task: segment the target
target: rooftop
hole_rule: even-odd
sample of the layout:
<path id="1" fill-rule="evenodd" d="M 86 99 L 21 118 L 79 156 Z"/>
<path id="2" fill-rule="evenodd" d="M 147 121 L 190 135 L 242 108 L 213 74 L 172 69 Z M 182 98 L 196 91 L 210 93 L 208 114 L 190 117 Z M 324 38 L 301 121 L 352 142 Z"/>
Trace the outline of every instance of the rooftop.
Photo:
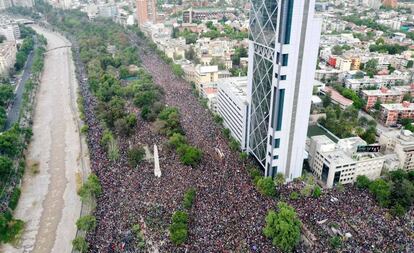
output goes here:
<path id="1" fill-rule="evenodd" d="M 348 99 L 343 96 L 337 91 L 331 87 L 327 86 L 323 88 L 323 91 L 326 93 L 330 93 L 331 95 L 332 100 L 333 100 L 339 103 L 340 104 L 345 106 L 349 106 L 353 104 L 353 101 L 349 99 Z"/>
<path id="2" fill-rule="evenodd" d="M 372 90 L 362 90 L 362 93 L 368 96 L 387 96 L 392 95 L 396 96 L 404 94 L 402 90 L 390 89 L 388 89 L 384 88 L 386 89 Z"/>
<path id="3" fill-rule="evenodd" d="M 414 103 L 410 103 L 406 101 L 402 102 L 404 103 L 388 104 L 381 104 L 381 107 L 385 108 L 386 110 L 395 111 L 413 111 L 414 109 Z"/>
<path id="4" fill-rule="evenodd" d="M 219 79 L 218 81 L 220 87 L 225 88 L 228 90 L 231 90 L 231 93 L 238 97 L 243 101 L 247 101 L 247 89 L 248 81 L 246 76 L 242 77 L 235 77 Z"/>
<path id="5" fill-rule="evenodd" d="M 399 130 L 384 132 L 382 135 L 395 140 L 399 142 L 402 146 L 414 145 L 414 135 L 411 131 L 402 129 L 400 130 Z"/>

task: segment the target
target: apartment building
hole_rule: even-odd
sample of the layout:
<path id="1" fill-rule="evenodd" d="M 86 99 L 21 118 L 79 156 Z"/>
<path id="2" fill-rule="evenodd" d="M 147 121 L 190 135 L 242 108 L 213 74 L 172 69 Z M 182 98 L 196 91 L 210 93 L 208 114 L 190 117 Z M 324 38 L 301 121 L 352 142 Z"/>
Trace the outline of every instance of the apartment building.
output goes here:
<path id="1" fill-rule="evenodd" d="M 362 90 L 361 92 L 362 98 L 367 101 L 366 102 L 365 110 L 368 110 L 373 107 L 376 103 L 378 100 L 381 104 L 400 103 L 402 102 L 404 96 L 404 92 L 401 90 L 389 89 L 385 87 L 382 87 L 378 90 Z"/>
<path id="2" fill-rule="evenodd" d="M 390 126 L 394 125 L 398 123 L 400 119 L 413 119 L 414 121 L 414 103 L 411 103 L 407 101 L 403 101 L 402 103 L 390 104 L 381 104 L 380 113 L 380 120 L 382 124 L 386 126 Z"/>
<path id="3" fill-rule="evenodd" d="M 7 75 L 9 71 L 13 66 L 15 62 L 17 50 L 16 43 L 13 41 L 8 41 L 0 44 L 0 75 Z"/>
<path id="4" fill-rule="evenodd" d="M 390 131 L 388 132 L 383 132 L 380 136 L 379 141 L 380 145 L 384 146 L 386 153 L 395 153 L 399 160 L 399 168 L 406 170 L 414 170 L 414 134 L 410 131 L 401 129 L 401 130 Z"/>

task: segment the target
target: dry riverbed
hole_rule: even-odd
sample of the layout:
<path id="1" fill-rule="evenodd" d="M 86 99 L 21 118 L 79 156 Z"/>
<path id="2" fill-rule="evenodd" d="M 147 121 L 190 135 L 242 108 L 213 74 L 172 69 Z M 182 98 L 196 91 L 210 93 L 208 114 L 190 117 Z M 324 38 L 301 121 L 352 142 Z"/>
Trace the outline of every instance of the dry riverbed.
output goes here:
<path id="1" fill-rule="evenodd" d="M 88 168 L 86 143 L 80 138 L 77 124 L 78 116 L 76 105 L 76 92 L 77 86 L 69 41 L 58 34 L 33 25 L 36 31 L 46 37 L 48 42 L 44 70 L 38 92 L 34 115 L 33 136 L 27 155 L 28 167 L 24 176 L 21 197 L 14 216 L 27 222 L 20 244 L 16 246 L 4 245 L 2 252 L 12 253 L 17 252 L 33 252 L 44 253 L 51 252 L 62 253 L 71 252 L 71 240 L 75 237 L 76 231 L 75 223 L 79 216 L 81 205 L 80 200 L 76 193 L 82 171 L 81 158 L 85 161 Z"/>

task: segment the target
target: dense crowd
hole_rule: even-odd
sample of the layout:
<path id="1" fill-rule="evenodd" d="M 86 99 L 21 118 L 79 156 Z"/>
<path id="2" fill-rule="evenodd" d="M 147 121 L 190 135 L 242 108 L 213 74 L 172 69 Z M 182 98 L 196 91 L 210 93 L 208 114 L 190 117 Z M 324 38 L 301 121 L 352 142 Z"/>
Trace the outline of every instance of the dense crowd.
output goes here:
<path id="1" fill-rule="evenodd" d="M 329 245 L 329 238 L 336 236 L 332 229 L 337 230 L 339 235 L 345 238 L 349 235 L 349 239 L 343 243 L 343 247 L 350 252 L 414 252 L 414 239 L 411 234 L 414 232 L 414 222 L 413 209 L 402 218 L 398 218 L 392 217 L 384 208 L 380 208 L 369 192 L 359 190 L 353 186 L 347 186 L 344 190 L 332 189 L 326 192 L 319 198 L 300 198 L 297 200 L 288 200 L 289 205 L 294 206 L 302 222 L 309 230 L 313 232 L 316 238 L 313 250 L 317 252 L 323 252 Z M 290 193 L 294 191 L 299 192 L 304 185 L 301 181 L 300 183 L 292 184 L 280 190 L 282 197 L 289 199 Z"/>
<path id="2" fill-rule="evenodd" d="M 92 169 L 100 178 L 103 191 L 97 202 L 95 214 L 98 222 L 96 230 L 88 235 L 89 252 L 141 252 L 135 245 L 131 231 L 133 224 L 139 224 L 143 231 L 148 247 L 156 248 L 161 252 L 278 252 L 263 235 L 264 219 L 268 210 L 275 207 L 276 200 L 261 196 L 254 187 L 245 168 L 246 164 L 239 157 L 237 153 L 230 151 L 226 140 L 208 110 L 202 107 L 193 94 L 189 84 L 173 75 L 169 66 L 161 61 L 159 57 L 144 45 L 140 39 L 135 38 L 140 47 L 140 55 L 143 67 L 152 75 L 155 83 L 164 89 L 165 94 L 163 99 L 166 105 L 177 107 L 180 112 L 180 121 L 189 143 L 203 150 L 203 161 L 194 168 L 182 165 L 174 151 L 165 146 L 167 139 L 155 131 L 153 124 L 139 119 L 134 133 L 131 137 L 119 139 L 120 159 L 114 162 L 108 159 L 105 150 L 100 144 L 102 133 L 100 122 L 95 116 L 94 109 L 97 103 L 87 87 L 85 73 L 81 62 L 77 62 L 77 72 L 82 94 L 85 99 L 85 111 L 86 121 L 89 127 L 88 142 Z M 372 252 L 374 248 L 395 250 L 399 245 L 412 245 L 413 239 L 408 237 L 408 231 L 400 231 L 401 221 L 393 219 L 385 220 L 384 210 L 378 208 L 368 194 L 349 189 L 343 194 L 332 192 L 339 200 L 334 204 L 327 193 L 320 200 L 307 198 L 290 202 L 296 209 L 305 226 L 313 232 L 318 240 L 315 244 L 315 251 L 319 252 L 328 250 L 327 237 L 322 237 L 327 229 L 316 222 L 325 219 L 337 222 L 342 230 L 353 235 L 348 244 L 362 252 Z M 168 238 L 168 227 L 172 213 L 182 207 L 183 194 L 189 187 L 194 187 L 197 193 L 196 200 L 190 212 L 189 237 L 186 244 L 179 247 L 172 245 Z M 136 145 L 147 145 L 151 150 L 154 144 L 159 146 L 160 162 L 162 174 L 161 178 L 154 177 L 153 164 L 149 161 L 141 163 L 138 169 L 132 169 L 128 164 L 126 157 L 128 148 Z M 292 185 L 280 190 L 287 193 L 298 185 Z M 302 243 L 296 250 L 302 252 L 306 250 Z M 414 229 L 406 224 L 401 229 Z M 137 112 L 133 107 L 128 106 L 130 112 Z M 216 150 L 220 150 L 224 157 L 220 156 Z"/>

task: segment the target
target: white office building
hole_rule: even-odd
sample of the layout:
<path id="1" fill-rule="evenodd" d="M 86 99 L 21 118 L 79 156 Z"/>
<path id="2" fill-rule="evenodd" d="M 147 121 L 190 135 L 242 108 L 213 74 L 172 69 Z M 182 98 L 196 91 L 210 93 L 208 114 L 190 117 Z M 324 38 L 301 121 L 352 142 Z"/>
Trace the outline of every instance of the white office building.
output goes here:
<path id="1" fill-rule="evenodd" d="M 338 184 L 343 184 L 354 183 L 358 175 L 364 175 L 373 181 L 380 176 L 384 165 L 385 157 L 379 153 L 358 153 L 357 150 L 358 146 L 364 146 L 368 144 L 359 137 L 352 137 L 339 140 L 337 144 L 324 135 L 320 135 L 311 137 L 309 151 L 309 164 L 312 171 L 316 178 L 326 187 L 330 188 Z"/>
<path id="2" fill-rule="evenodd" d="M 246 142 L 246 127 L 248 110 L 247 97 L 247 77 L 234 77 L 232 78 L 226 78 L 218 80 L 217 90 L 217 111 L 219 115 L 223 118 L 223 123 L 225 127 L 229 129 L 233 137 L 241 144 L 241 148 L 245 150 Z"/>
<path id="3" fill-rule="evenodd" d="M 3 10 L 8 8 L 12 6 L 12 4 L 11 0 L 0 0 L 0 10 Z"/>
<path id="4" fill-rule="evenodd" d="M 20 37 L 20 30 L 18 25 L 17 24 L 9 23 L 11 24 L 7 24 L 0 26 L 0 35 L 6 36 L 5 37 L 8 42 L 9 41 L 14 41 L 19 39 Z"/>
<path id="5" fill-rule="evenodd" d="M 13 41 L 7 41 L 9 42 L 4 42 L 0 44 L 0 76 L 7 76 L 10 70 L 13 66 L 15 62 L 17 50 L 16 43 Z"/>
<path id="6" fill-rule="evenodd" d="M 265 169 L 265 175 L 273 176 L 277 173 L 283 173 L 288 181 L 300 176 L 302 171 L 308 122 L 310 111 L 312 89 L 316 66 L 321 26 L 321 19 L 314 17 L 315 0 L 251 0 L 248 73 L 248 94 L 249 108 L 247 146 L 247 151 L 252 154 Z"/>
<path id="7" fill-rule="evenodd" d="M 379 139 L 379 143 L 385 148 L 385 152 L 389 154 L 394 154 L 398 157 L 399 163 L 398 168 L 402 169 L 407 171 L 414 170 L 414 135 L 410 130 L 396 130 L 382 133 Z"/>

